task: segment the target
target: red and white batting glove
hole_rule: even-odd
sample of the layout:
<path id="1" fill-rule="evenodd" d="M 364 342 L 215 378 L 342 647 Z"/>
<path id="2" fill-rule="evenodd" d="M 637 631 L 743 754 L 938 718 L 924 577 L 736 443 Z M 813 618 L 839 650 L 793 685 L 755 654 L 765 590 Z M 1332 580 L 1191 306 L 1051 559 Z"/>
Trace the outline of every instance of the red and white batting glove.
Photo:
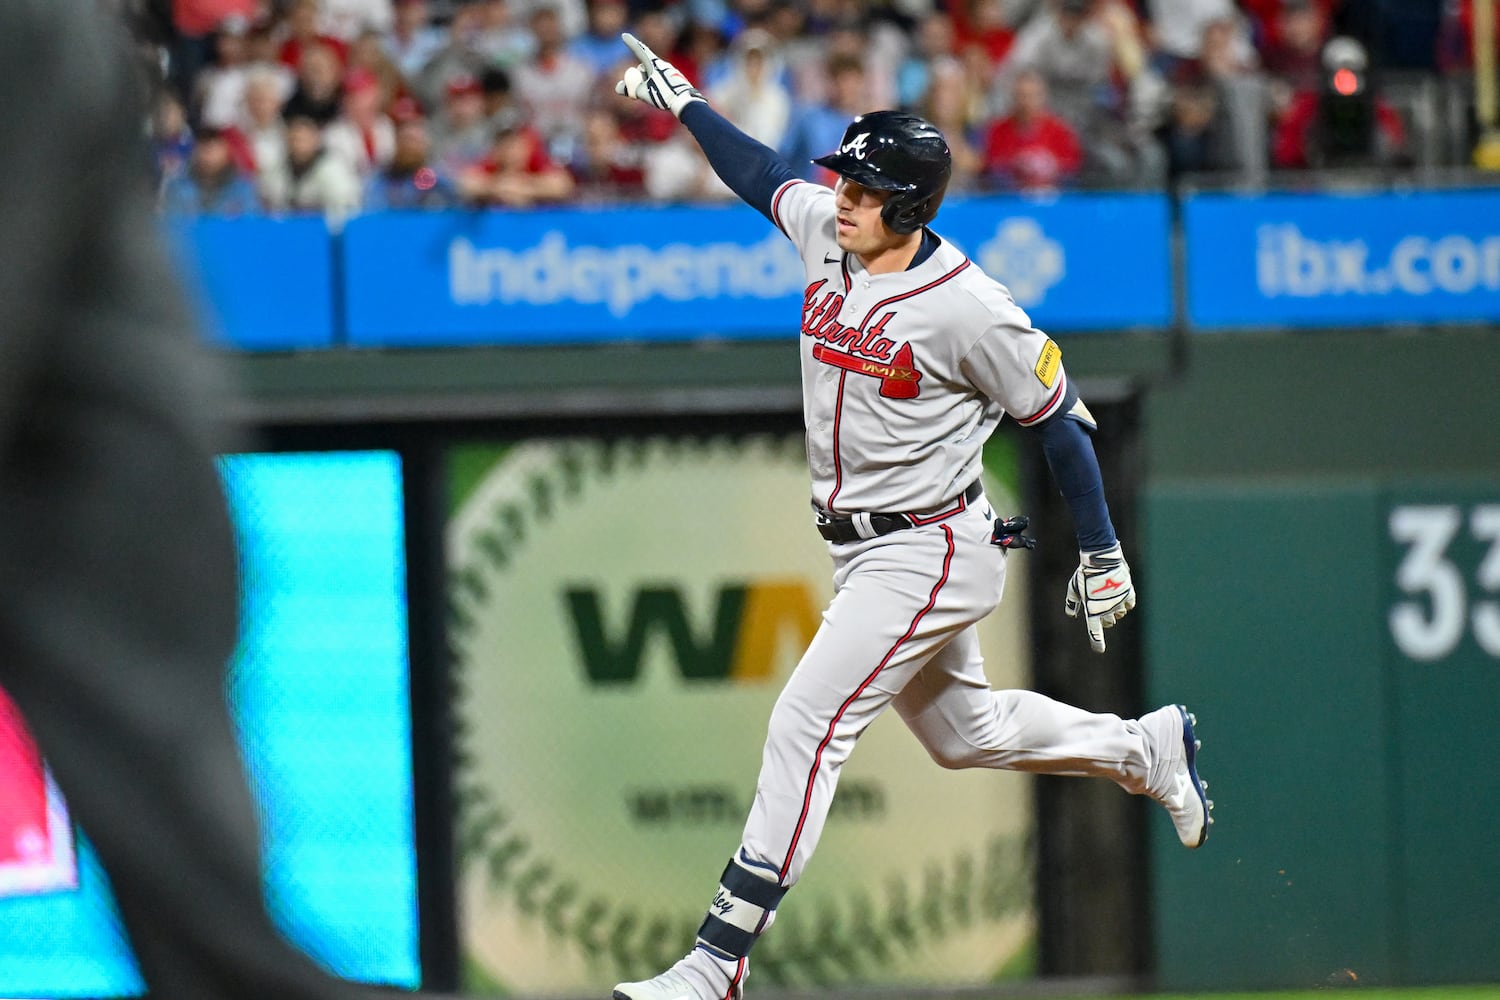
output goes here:
<path id="1" fill-rule="evenodd" d="M 1129 567 L 1124 558 L 1121 546 L 1117 544 L 1109 549 L 1080 553 L 1080 565 L 1070 580 L 1065 600 L 1065 614 L 1077 618 L 1081 609 L 1093 651 L 1105 651 L 1104 629 L 1111 627 L 1135 607 L 1136 599 Z"/>
<path id="2" fill-rule="evenodd" d="M 659 109 L 669 111 L 679 118 L 684 107 L 696 101 L 705 101 L 703 94 L 693 86 L 681 72 L 671 64 L 657 56 L 649 47 L 627 32 L 620 36 L 640 65 L 626 69 L 623 78 L 614 85 L 616 93 L 648 103 Z"/>

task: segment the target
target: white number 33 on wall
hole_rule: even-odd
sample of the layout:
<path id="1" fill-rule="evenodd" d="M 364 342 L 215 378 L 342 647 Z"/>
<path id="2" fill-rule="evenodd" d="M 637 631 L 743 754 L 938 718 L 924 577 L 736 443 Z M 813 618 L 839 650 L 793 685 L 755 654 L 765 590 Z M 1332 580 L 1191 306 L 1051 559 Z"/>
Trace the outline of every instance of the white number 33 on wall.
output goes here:
<path id="1" fill-rule="evenodd" d="M 1467 521 L 1472 538 L 1489 544 L 1477 570 L 1475 582 L 1484 596 L 1474 600 L 1471 609 L 1463 575 L 1448 556 L 1448 550 L 1463 525 L 1463 510 L 1456 505 L 1399 506 L 1390 511 L 1389 528 L 1392 540 L 1409 548 L 1396 569 L 1395 582 L 1398 590 L 1417 599 L 1396 602 L 1388 613 L 1391 633 L 1399 649 L 1410 658 L 1425 661 L 1439 660 L 1451 654 L 1462 640 L 1466 625 L 1471 625 L 1475 641 L 1487 655 L 1500 658 L 1500 503 L 1474 506 Z"/>

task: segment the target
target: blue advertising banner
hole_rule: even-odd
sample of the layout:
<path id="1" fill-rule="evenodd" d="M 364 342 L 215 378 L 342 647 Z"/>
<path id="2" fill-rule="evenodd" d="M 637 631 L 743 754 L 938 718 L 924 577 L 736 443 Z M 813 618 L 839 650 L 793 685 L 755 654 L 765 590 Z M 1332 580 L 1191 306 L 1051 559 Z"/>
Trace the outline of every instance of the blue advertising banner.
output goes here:
<path id="1" fill-rule="evenodd" d="M 803 289 L 801 262 L 788 241 L 759 214 L 742 207 L 708 208 L 676 207 L 469 213 L 383 213 L 352 219 L 344 231 L 346 314 L 350 344 L 371 346 L 691 339 L 702 336 L 792 336 Z"/>
<path id="2" fill-rule="evenodd" d="M 1248 197 L 1223 194 L 1197 194 L 1184 205 L 1189 320 L 1194 327 L 1317 326 L 1493 320 L 1500 316 L 1500 190 L 1482 191 L 1435 191 L 1392 194 L 1289 194 Z"/>
<path id="3" fill-rule="evenodd" d="M 429 214 L 383 213 L 353 219 L 343 232 L 345 314 L 350 345 L 385 346 L 791 337 L 804 288 L 803 267 L 791 244 L 756 211 L 738 206 Z M 1062 331 L 1167 325 L 1171 308 L 1167 202 L 1162 196 L 1079 196 L 1040 202 L 1016 198 L 954 199 L 941 214 L 938 229 L 1006 284 L 1039 325 Z"/>
<path id="4" fill-rule="evenodd" d="M 1045 199 L 1002 197 L 954 199 L 945 203 L 934 228 L 961 247 L 980 267 L 1005 285 L 1038 327 L 1055 332 L 1167 327 L 1172 321 L 1172 277 L 1169 244 L 1170 210 L 1167 198 L 1160 194 L 1099 195 L 1079 193 Z"/>
<path id="5" fill-rule="evenodd" d="M 328 347 L 334 343 L 333 250 L 330 234 L 322 217 L 293 218 L 170 218 L 166 224 L 169 241 L 191 298 L 212 341 L 245 350 L 281 350 Z"/>

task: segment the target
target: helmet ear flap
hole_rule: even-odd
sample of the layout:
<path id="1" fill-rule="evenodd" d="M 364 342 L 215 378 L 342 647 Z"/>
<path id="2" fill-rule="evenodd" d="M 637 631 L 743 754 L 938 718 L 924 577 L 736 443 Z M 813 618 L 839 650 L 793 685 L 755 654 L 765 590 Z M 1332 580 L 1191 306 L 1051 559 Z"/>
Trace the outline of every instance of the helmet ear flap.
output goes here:
<path id="1" fill-rule="evenodd" d="M 898 197 L 890 197 L 882 208 L 882 219 L 890 230 L 899 235 L 907 235 L 921 227 L 917 220 L 920 216 L 922 203 L 914 204 Z"/>
<path id="2" fill-rule="evenodd" d="M 916 231 L 928 223 L 936 216 L 944 191 L 935 194 L 917 201 L 912 201 L 899 195 L 891 196 L 882 208 L 882 218 L 888 228 L 893 232 L 900 235 L 906 235 Z"/>

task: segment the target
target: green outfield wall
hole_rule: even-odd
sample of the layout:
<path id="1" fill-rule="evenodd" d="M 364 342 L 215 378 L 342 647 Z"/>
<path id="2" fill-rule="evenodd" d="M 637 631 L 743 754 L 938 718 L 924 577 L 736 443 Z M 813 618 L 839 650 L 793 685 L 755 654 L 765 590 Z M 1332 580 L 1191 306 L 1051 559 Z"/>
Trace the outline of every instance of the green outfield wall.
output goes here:
<path id="1" fill-rule="evenodd" d="M 1487 330 L 1441 332 L 1199 338 L 1183 375 L 1149 390 L 1144 400 L 1145 483 L 1140 508 L 1147 701 L 1182 699 L 1198 710 L 1207 747 L 1202 764 L 1218 806 L 1214 835 L 1202 852 L 1184 853 L 1164 822 L 1153 822 L 1152 843 L 1157 978 L 1166 989 L 1198 990 L 1347 983 L 1467 982 L 1500 979 L 1500 781 L 1493 726 L 1500 713 L 1500 338 Z"/>

